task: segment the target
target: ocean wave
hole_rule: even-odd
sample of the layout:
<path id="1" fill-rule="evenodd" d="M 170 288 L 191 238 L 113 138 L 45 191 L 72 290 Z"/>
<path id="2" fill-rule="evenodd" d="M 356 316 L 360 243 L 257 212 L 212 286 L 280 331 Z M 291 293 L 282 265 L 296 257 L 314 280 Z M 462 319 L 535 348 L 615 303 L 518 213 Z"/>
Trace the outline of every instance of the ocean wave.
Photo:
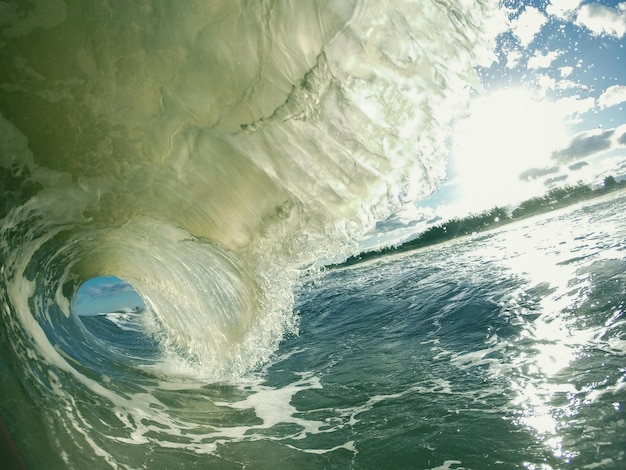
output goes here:
<path id="1" fill-rule="evenodd" d="M 39 35 L 26 26 L 40 18 L 41 4 L 29 16 L 4 24 L 3 33 L 9 44 L 2 53 L 11 55 L 11 84 L 2 90 L 2 136 L 1 163 L 7 196 L 2 223 L 5 310 L 23 326 L 43 322 L 47 330 L 55 330 L 59 314 L 72 316 L 72 299 L 81 283 L 98 275 L 116 275 L 131 283 L 150 305 L 158 337 L 166 349 L 177 349 L 212 370 L 232 369 L 232 355 L 240 354 L 238 373 L 265 361 L 285 331 L 293 331 L 290 290 L 299 269 L 323 258 L 342 256 L 372 223 L 409 200 L 428 194 L 443 174 L 446 128 L 466 92 L 472 48 L 485 5 L 475 4 L 471 9 L 452 3 L 307 2 L 246 5 L 227 3 L 173 5 L 156 2 L 143 6 L 82 5 L 59 16 L 59 25 L 40 24 Z M 257 344 L 257 352 L 239 353 L 246 342 Z"/>
<path id="2" fill-rule="evenodd" d="M 403 1 L 193 2 L 63 2 L 35 1 L 29 10 L 9 1 L 2 6 L 0 59 L 4 70 L 0 94 L 0 255 L 1 351 L 4 364 L 37 402 L 50 395 L 69 401 L 58 376 L 68 377 L 112 403 L 123 403 L 133 377 L 185 377 L 215 382 L 243 376 L 268 361 L 286 335 L 297 333 L 297 316 L 293 311 L 293 289 L 303 272 L 348 255 L 364 232 L 400 206 L 429 194 L 445 173 L 446 140 L 452 119 L 464 109 L 473 75 L 474 50 L 482 45 L 481 26 L 492 2 Z M 77 289 L 88 279 L 114 275 L 130 283 L 146 302 L 144 337 L 158 349 L 158 359 L 149 366 L 123 360 L 125 352 L 97 340 L 75 313 Z M 134 370 L 119 384 L 111 382 L 119 363 Z M 73 417 L 77 429 L 85 426 L 86 417 Z"/>

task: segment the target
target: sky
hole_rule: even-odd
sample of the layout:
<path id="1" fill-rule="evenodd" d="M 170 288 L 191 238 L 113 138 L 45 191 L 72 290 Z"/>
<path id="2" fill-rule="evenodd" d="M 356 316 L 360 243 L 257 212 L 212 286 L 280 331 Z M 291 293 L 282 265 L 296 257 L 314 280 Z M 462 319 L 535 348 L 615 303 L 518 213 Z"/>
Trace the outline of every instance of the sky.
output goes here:
<path id="1" fill-rule="evenodd" d="M 363 242 L 364 247 L 391 240 L 400 241 L 436 223 L 489 209 L 497 205 L 513 207 L 523 200 L 546 193 L 550 188 L 581 182 L 592 185 L 601 184 L 605 176 L 626 177 L 626 1 L 545 0 L 541 1 L 504 1 L 491 26 L 494 40 L 489 54 L 482 58 L 476 68 L 483 90 L 475 91 L 466 118 L 459 120 L 454 127 L 446 178 L 433 196 L 378 225 L 378 233 Z"/>
<path id="2" fill-rule="evenodd" d="M 131 309 L 138 307 L 143 308 L 144 304 L 143 300 L 130 284 L 120 278 L 113 276 L 106 276 L 92 279 L 81 285 L 77 294 L 76 301 L 76 310 L 79 315 L 92 315 Z"/>

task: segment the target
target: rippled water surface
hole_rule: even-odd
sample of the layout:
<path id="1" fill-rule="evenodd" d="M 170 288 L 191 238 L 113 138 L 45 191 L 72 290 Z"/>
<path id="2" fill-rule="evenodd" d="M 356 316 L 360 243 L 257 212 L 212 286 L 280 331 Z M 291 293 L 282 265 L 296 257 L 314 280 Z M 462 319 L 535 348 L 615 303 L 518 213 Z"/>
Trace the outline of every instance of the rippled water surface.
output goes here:
<path id="1" fill-rule="evenodd" d="M 56 367 L 38 373 L 51 391 L 35 409 L 26 406 L 29 398 L 13 379 L 2 381 L 10 392 L 2 401 L 19 405 L 11 418 L 30 432 L 15 435 L 27 461 L 37 467 L 50 460 L 63 467 L 63 459 L 75 466 L 138 468 L 204 467 L 229 468 L 524 468 L 618 468 L 623 464 L 626 432 L 623 410 L 626 394 L 624 307 L 626 300 L 625 223 L 620 215 L 625 199 L 617 197 L 518 222 L 497 231 L 310 277 L 295 296 L 300 334 L 288 336 L 268 364 L 238 380 L 209 384 L 192 379 L 158 379 L 169 365 L 160 355 L 146 323 L 149 312 L 82 318 L 91 336 L 89 351 L 75 343 L 68 361 L 77 358 L 85 375 L 99 363 L 104 374 L 82 382 Z"/>

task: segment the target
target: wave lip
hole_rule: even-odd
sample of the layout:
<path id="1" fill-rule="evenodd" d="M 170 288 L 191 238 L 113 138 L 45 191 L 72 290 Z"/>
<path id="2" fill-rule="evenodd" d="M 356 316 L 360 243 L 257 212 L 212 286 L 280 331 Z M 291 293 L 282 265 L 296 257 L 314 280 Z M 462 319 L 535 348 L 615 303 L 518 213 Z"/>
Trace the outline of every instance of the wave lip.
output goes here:
<path id="1" fill-rule="evenodd" d="M 258 364 L 257 352 L 243 360 L 246 341 L 260 341 L 257 351 L 274 349 L 285 331 L 293 331 L 290 291 L 301 267 L 345 254 L 373 223 L 404 203 L 429 193 L 443 174 L 447 124 L 467 94 L 472 47 L 479 42 L 479 23 L 489 3 L 469 7 L 445 2 L 362 2 L 306 2 L 240 6 L 228 2 L 175 7 L 154 3 L 108 8 L 104 5 L 68 6 L 53 21 L 41 23 L 42 4 L 23 16 L 9 15 L 1 30 L 7 44 L 0 52 L 12 84 L 0 90 L 3 140 L 0 163 L 10 196 L 3 209 L 2 230 L 8 269 L 17 277 L 26 271 L 50 270 L 42 279 L 38 273 L 35 297 L 53 288 L 56 298 L 42 301 L 33 316 L 54 332 L 53 303 L 68 318 L 77 285 L 95 275 L 118 275 L 132 283 L 150 306 L 152 333 L 165 348 L 215 370 L 234 366 L 241 371 Z M 11 298 L 9 302 L 25 306 L 28 301 Z"/>

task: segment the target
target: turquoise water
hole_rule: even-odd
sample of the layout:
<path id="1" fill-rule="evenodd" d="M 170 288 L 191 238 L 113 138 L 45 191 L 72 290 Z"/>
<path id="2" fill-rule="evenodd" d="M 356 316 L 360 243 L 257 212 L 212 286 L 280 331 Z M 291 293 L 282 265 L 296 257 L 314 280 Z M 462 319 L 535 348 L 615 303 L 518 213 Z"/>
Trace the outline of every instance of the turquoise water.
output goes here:
<path id="1" fill-rule="evenodd" d="M 324 270 L 324 266 L 357 252 L 359 240 L 381 219 L 429 195 L 444 176 L 450 127 L 463 111 L 476 78 L 473 67 L 485 44 L 484 23 L 498 6 L 493 2 L 404 1 L 192 2 L 47 1 L 2 3 L 0 62 L 4 81 L 0 91 L 0 464 L 33 469 L 308 468 L 613 468 L 623 466 L 624 433 L 624 200 L 622 196 L 589 203 L 444 245 L 342 269 Z M 142 299 L 137 309 L 80 316 L 78 291 L 92 279 L 112 276 L 126 281 Z"/>

